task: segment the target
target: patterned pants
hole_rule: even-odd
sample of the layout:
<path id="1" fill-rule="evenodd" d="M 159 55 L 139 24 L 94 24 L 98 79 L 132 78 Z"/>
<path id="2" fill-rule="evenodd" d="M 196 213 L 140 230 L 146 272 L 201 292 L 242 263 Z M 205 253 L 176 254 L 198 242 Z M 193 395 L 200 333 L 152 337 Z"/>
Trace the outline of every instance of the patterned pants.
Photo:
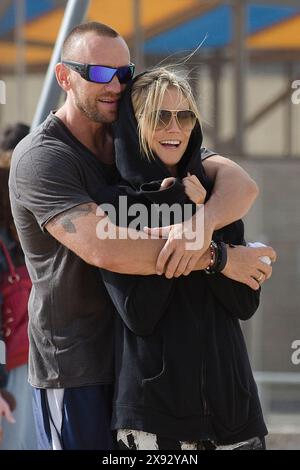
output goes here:
<path id="1" fill-rule="evenodd" d="M 265 450 L 265 445 L 264 438 L 255 437 L 245 441 L 228 445 L 220 445 L 209 440 L 205 440 L 194 442 L 185 442 L 173 440 L 142 431 L 122 429 L 117 432 L 118 449 L 123 450 Z"/>

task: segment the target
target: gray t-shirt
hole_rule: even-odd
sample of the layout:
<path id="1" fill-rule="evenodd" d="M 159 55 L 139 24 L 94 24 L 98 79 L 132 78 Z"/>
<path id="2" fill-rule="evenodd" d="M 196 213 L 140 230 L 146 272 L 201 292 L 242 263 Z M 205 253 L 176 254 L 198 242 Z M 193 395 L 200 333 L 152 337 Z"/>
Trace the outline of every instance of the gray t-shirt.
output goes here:
<path id="1" fill-rule="evenodd" d="M 29 302 L 29 334 L 30 342 L 29 381 L 34 386 L 42 388 L 76 387 L 101 383 L 111 383 L 113 379 L 113 307 L 99 275 L 98 269 L 86 263 L 71 251 L 53 238 L 44 227 L 52 218 L 62 212 L 81 204 L 92 202 L 102 203 L 101 193 L 120 179 L 114 165 L 104 165 L 84 146 L 73 136 L 60 120 L 52 113 L 41 126 L 23 140 L 15 149 L 12 160 L 9 185 L 12 210 L 21 243 L 33 286 Z"/>

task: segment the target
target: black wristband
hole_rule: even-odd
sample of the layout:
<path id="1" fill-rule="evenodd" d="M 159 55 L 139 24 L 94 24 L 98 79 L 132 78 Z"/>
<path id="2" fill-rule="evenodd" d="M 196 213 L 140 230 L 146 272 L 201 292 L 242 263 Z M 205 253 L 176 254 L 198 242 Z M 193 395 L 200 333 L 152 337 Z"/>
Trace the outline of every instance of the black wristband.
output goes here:
<path id="1" fill-rule="evenodd" d="M 211 264 L 204 270 L 208 274 L 213 274 L 220 273 L 225 268 L 227 261 L 227 247 L 225 243 L 223 242 L 216 242 L 212 241 L 211 244 L 211 250 L 213 247 L 214 251 L 214 262 L 212 266 Z"/>
<path id="2" fill-rule="evenodd" d="M 221 272 L 225 268 L 227 261 L 227 247 L 225 243 L 223 242 L 219 242 L 217 243 L 218 249 L 218 257 L 217 263 L 215 268 L 215 272 Z"/>

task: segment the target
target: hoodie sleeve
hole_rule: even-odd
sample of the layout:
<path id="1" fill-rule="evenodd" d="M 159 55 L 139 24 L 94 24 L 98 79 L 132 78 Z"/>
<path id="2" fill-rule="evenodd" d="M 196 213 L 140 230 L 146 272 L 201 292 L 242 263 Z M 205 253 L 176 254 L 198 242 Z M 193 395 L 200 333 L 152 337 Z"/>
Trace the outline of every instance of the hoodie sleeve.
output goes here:
<path id="1" fill-rule="evenodd" d="M 166 213 L 167 217 L 164 221 L 163 217 L 161 220 L 162 225 L 173 225 L 179 223 L 181 223 L 191 217 L 196 212 L 197 208 L 196 204 L 193 203 L 186 194 L 184 185 L 179 178 L 176 178 L 171 186 L 161 190 L 160 187 L 163 180 L 153 181 L 149 183 L 142 184 L 140 188 L 139 195 L 143 196 L 151 204 L 157 205 L 162 208 L 160 214 L 163 215 L 164 211 L 163 210 L 164 205 L 169 206 L 171 210 Z"/>
<path id="2" fill-rule="evenodd" d="M 132 332 L 138 336 L 147 336 L 152 334 L 157 324 L 164 314 L 169 304 L 170 298 L 172 297 L 176 282 L 176 279 L 168 279 L 163 276 L 154 275 L 144 276 L 120 274 L 101 269 L 101 272 L 104 283 L 117 311 L 125 324 Z"/>
<path id="3" fill-rule="evenodd" d="M 208 275 L 206 276 L 207 282 L 214 295 L 227 311 L 232 316 L 241 320 L 248 320 L 253 316 L 259 306 L 260 294 L 261 289 L 255 291 L 244 284 L 230 279 L 220 273 Z M 227 244 L 242 245 L 246 245 L 244 237 L 244 222 L 240 219 L 214 233 L 213 238 L 216 241 L 222 241 Z"/>
<path id="4" fill-rule="evenodd" d="M 248 320 L 254 315 L 259 305 L 261 288 L 257 291 L 255 291 L 246 285 L 230 279 L 220 273 L 221 274 L 215 274 L 207 275 L 206 278 L 207 283 L 211 291 L 216 298 L 223 306 L 230 315 L 240 320 Z"/>
<path id="5" fill-rule="evenodd" d="M 147 198 L 150 202 L 158 204 L 168 203 L 166 204 L 170 205 L 176 203 L 183 204 L 191 202 L 185 193 L 185 188 L 182 182 L 177 178 L 176 178 L 171 186 L 165 189 L 161 190 L 160 189 L 161 184 L 163 180 L 155 181 L 149 183 L 145 183 L 141 185 L 140 189 L 139 194 Z"/>

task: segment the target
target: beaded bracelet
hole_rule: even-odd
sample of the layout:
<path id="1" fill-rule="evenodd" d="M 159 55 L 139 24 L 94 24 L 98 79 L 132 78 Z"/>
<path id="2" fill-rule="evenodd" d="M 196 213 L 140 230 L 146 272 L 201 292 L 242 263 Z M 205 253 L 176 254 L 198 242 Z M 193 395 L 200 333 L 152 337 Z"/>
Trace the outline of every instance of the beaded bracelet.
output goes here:
<path id="1" fill-rule="evenodd" d="M 223 242 L 219 242 L 217 243 L 218 249 L 218 253 L 216 266 L 214 271 L 217 272 L 221 272 L 225 268 L 227 261 L 227 247 L 225 243 Z"/>
<path id="2" fill-rule="evenodd" d="M 210 245 L 211 259 L 209 266 L 203 270 L 208 274 L 215 274 L 220 272 L 225 268 L 227 261 L 227 247 L 225 243 L 223 242 L 217 242 L 212 241 Z"/>
<path id="3" fill-rule="evenodd" d="M 211 257 L 209 265 L 203 270 L 208 274 L 212 274 L 214 273 L 214 269 L 217 258 L 217 252 L 218 248 L 216 243 L 212 240 L 210 244 L 210 255 Z"/>

